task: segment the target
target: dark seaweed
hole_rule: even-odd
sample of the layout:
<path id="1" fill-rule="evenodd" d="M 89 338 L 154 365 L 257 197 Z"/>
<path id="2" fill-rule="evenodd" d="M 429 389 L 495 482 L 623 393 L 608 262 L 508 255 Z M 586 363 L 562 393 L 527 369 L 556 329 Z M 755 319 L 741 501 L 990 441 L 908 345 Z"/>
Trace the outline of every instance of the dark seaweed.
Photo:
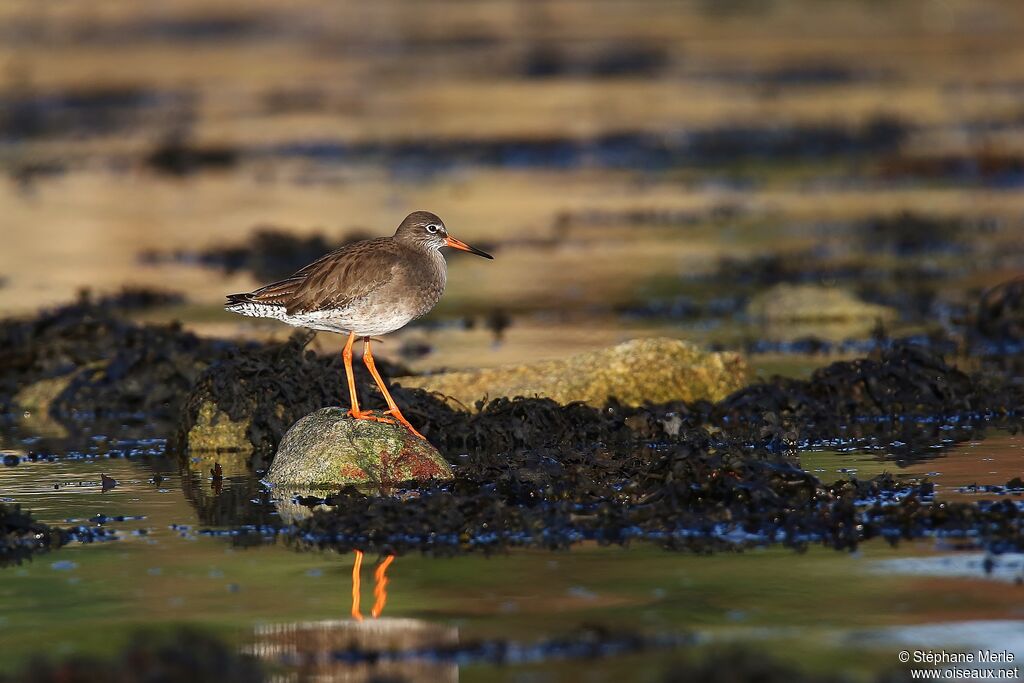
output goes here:
<path id="1" fill-rule="evenodd" d="M 180 325 L 139 325 L 124 319 L 123 312 L 181 301 L 180 295 L 129 289 L 118 295 L 95 300 L 84 292 L 80 301 L 26 320 L 4 320 L 0 328 L 0 408 L 9 411 L 14 395 L 27 385 L 41 380 L 73 375 L 69 384 L 51 404 L 50 415 L 69 422 L 81 417 L 108 417 L 135 415 L 166 420 L 176 420 L 186 395 L 205 366 L 234 345 L 227 342 L 205 340 L 182 330 Z"/>
<path id="2" fill-rule="evenodd" d="M 326 499 L 335 509 L 317 512 L 288 535 L 296 546 L 444 554 L 476 551 L 493 552 L 520 545 L 562 549 L 584 540 L 622 544 L 634 539 L 650 540 L 672 549 L 704 552 L 777 542 L 801 549 L 814 542 L 845 550 L 878 535 L 894 540 L 930 535 L 971 536 L 984 547 L 1006 550 L 1022 547 L 1020 517 L 1015 506 L 930 505 L 931 485 L 906 486 L 884 476 L 869 482 L 840 482 L 829 488 L 795 465 L 790 456 L 800 447 L 822 440 L 879 443 L 907 458 L 977 436 L 978 426 L 999 418 L 1017 425 L 1023 388 L 959 370 L 927 347 L 896 345 L 873 358 L 834 363 L 805 380 L 777 378 L 742 389 L 717 405 L 705 403 L 629 408 L 611 404 L 600 410 L 583 405 L 561 406 L 543 399 L 497 399 L 474 414 L 452 411 L 426 394 L 397 390 L 410 418 L 455 466 L 455 480 L 421 490 L 416 497 L 401 499 L 368 495 L 350 488 Z"/>
<path id="3" fill-rule="evenodd" d="M 596 78 L 627 77 L 654 77 L 664 72 L 670 61 L 668 52 L 661 47 L 623 44 L 606 46 L 592 54 L 584 55 L 571 55 L 553 45 L 535 45 L 524 56 L 521 71 L 523 75 L 532 78 L 544 78 L 570 76 L 584 76 Z"/>
<path id="4" fill-rule="evenodd" d="M 242 270 L 251 272 L 259 281 L 270 281 L 286 277 L 331 251 L 367 237 L 361 234 L 351 234 L 337 242 L 332 242 L 317 232 L 307 237 L 297 236 L 277 226 L 257 226 L 244 244 L 217 246 L 196 252 L 180 251 L 168 254 L 155 252 L 148 252 L 141 255 L 141 260 L 148 264 L 175 262 L 200 265 L 206 267 L 222 269 L 229 274 Z"/>
<path id="5" fill-rule="evenodd" d="M 961 253 L 967 251 L 968 245 L 963 239 L 969 232 L 983 231 L 991 227 L 983 222 L 980 226 L 971 226 L 965 221 L 957 218 L 935 217 L 905 211 L 895 215 L 875 218 L 865 222 L 860 232 L 866 252 L 887 252 L 902 256 L 913 257 L 924 253 L 943 252 Z"/>
<path id="6" fill-rule="evenodd" d="M 516 168 L 552 167 L 557 168 L 592 167 L 654 170 L 759 160 L 810 160 L 895 150 L 906 138 L 910 130 L 904 123 L 888 118 L 878 118 L 856 129 L 828 124 L 787 126 L 727 127 L 687 131 L 667 135 L 627 131 L 606 134 L 587 140 L 560 137 L 520 139 L 437 140 L 415 139 L 388 143 L 329 141 L 298 142 L 266 148 L 264 152 L 273 156 L 306 158 L 321 163 L 379 163 L 408 172 L 417 170 L 424 172 L 439 171 L 467 164 Z"/>
<path id="7" fill-rule="evenodd" d="M 978 334 L 987 340 L 1002 342 L 1024 342 L 1024 277 L 1002 283 L 986 291 L 982 296 L 979 302 L 976 315 L 975 328 Z"/>
<path id="8" fill-rule="evenodd" d="M 238 163 L 241 151 L 227 146 L 212 146 L 198 147 L 181 140 L 174 139 L 163 143 L 152 150 L 144 159 L 145 164 L 155 171 L 169 175 L 182 177 L 194 174 L 202 170 L 228 170 Z"/>
<path id="9" fill-rule="evenodd" d="M 12 676 L 0 675 L 0 681 L 27 683 L 173 683 L 181 681 L 196 683 L 258 683 L 268 678 L 259 662 L 251 656 L 239 654 L 236 648 L 220 640 L 192 629 L 180 628 L 169 633 L 154 631 L 138 631 L 115 658 L 108 660 L 86 655 L 78 655 L 56 661 L 40 658 L 31 661 Z"/>
<path id="10" fill-rule="evenodd" d="M 0 139 L 16 140 L 48 137 L 106 135 L 153 121 L 174 116 L 185 117 L 192 108 L 192 97 L 182 92 L 158 92 L 131 86 L 95 86 L 50 93 L 22 92 L 0 98 Z"/>
<path id="11" fill-rule="evenodd" d="M 937 179 L 951 181 L 981 183 L 998 187 L 1019 187 L 1024 181 L 1024 158 L 1015 153 L 982 148 L 965 153 L 916 155 L 897 153 L 882 159 L 879 164 L 879 174 L 887 180 L 920 179 Z"/>
<path id="12" fill-rule="evenodd" d="M 969 375 L 946 362 L 938 351 L 918 344 L 892 343 L 866 359 L 837 362 L 815 372 L 809 381 L 777 377 L 750 385 L 715 405 L 699 403 L 629 408 L 612 403 L 602 409 L 579 404 L 563 406 L 546 399 L 498 398 L 473 413 L 457 410 L 427 392 L 396 387 L 392 391 L 410 422 L 450 459 L 465 453 L 497 455 L 516 449 L 575 446 L 597 443 L 628 446 L 642 440 L 675 441 L 686 437 L 685 430 L 712 427 L 728 442 L 760 445 L 782 451 L 810 441 L 835 438 L 903 441 L 906 453 L 917 451 L 948 422 L 963 423 L 968 431 L 995 420 L 1017 421 L 1024 401 L 1024 388 L 986 374 Z M 347 405 L 340 357 L 324 358 L 300 350 L 309 337 L 297 335 L 289 345 L 238 349 L 204 373 L 189 399 L 179 433 L 181 437 L 190 429 L 203 402 L 212 401 L 235 420 L 252 419 L 249 437 L 263 468 L 288 427 L 300 417 L 324 405 Z M 373 408 L 385 407 L 361 365 L 355 365 L 365 404 Z M 386 377 L 406 371 L 388 365 L 382 371 Z"/>
<path id="13" fill-rule="evenodd" d="M 331 504 L 284 531 L 286 540 L 298 549 L 359 550 L 398 554 L 418 551 L 442 556 L 473 552 L 493 553 L 524 546 L 561 550 L 587 539 L 605 545 L 645 539 L 673 551 L 709 552 L 741 549 L 778 543 L 801 551 L 814 544 L 852 552 L 865 540 L 880 537 L 892 543 L 929 536 L 951 539 L 996 552 L 1016 552 L 1024 548 L 1024 511 L 1010 500 L 994 504 L 932 503 L 933 487 L 928 483 L 906 486 L 885 474 L 867 482 L 841 480 L 829 487 L 784 459 L 759 459 L 740 449 L 701 451 L 691 445 L 614 454 L 597 450 L 510 456 L 505 466 L 472 461 L 457 470 L 454 482 L 421 490 L 415 497 L 372 496 L 350 488 L 322 499 L 301 499 L 307 505 Z"/>
<path id="14" fill-rule="evenodd" d="M 947 362 L 931 339 L 918 344 L 882 340 L 868 358 L 833 363 L 804 380 L 777 378 L 754 383 L 720 402 L 630 407 L 611 402 L 601 409 L 581 404 L 560 405 L 547 399 L 499 398 L 469 414 L 426 392 L 395 387 L 393 392 L 407 417 L 455 466 L 456 479 L 403 500 L 344 491 L 331 498 L 335 512 L 318 512 L 290 535 L 295 543 L 330 547 L 432 552 L 495 551 L 515 544 L 562 548 L 584 539 L 616 544 L 642 537 L 676 549 L 710 550 L 779 541 L 799 548 L 814 542 L 847 549 L 874 535 L 893 537 L 974 532 L 986 547 L 1015 548 L 1020 544 L 1015 507 L 928 506 L 926 487 L 907 488 L 888 480 L 828 487 L 795 465 L 792 456 L 800 448 L 835 445 L 879 447 L 904 459 L 933 456 L 991 425 L 1019 426 L 1024 386 L 985 372 L 968 373 Z M 3 386 L 19 387 L 19 378 L 39 378 L 103 359 L 104 367 L 80 372 L 50 412 L 59 416 L 94 409 L 135 408 L 143 415 L 179 415 L 179 446 L 208 400 L 234 420 L 247 420 L 253 470 L 265 470 L 284 432 L 299 418 L 325 405 L 348 405 L 340 355 L 324 357 L 304 349 L 313 334 L 299 332 L 284 344 L 240 346 L 199 340 L 178 328 L 135 325 L 116 315 L 116 306 L 138 301 L 138 295 L 100 305 L 86 301 L 3 329 L 11 349 Z M 372 409 L 385 407 L 363 365 L 355 363 L 363 403 Z M 230 520 L 214 493 L 203 519 Z M 406 369 L 381 362 L 384 376 L 405 375 Z M 263 498 L 255 490 L 229 486 L 250 501 Z M 274 523 L 258 510 L 251 510 L 251 523 Z"/>
<path id="15" fill-rule="evenodd" d="M 12 564 L 18 564 L 36 554 L 60 547 L 70 539 L 66 531 L 44 524 L 33 519 L 30 513 L 22 511 L 19 505 L 8 505 L 0 503 L 0 567 Z"/>
<path id="16" fill-rule="evenodd" d="M 739 390 L 716 407 L 718 418 L 727 424 L 762 424 L 766 415 L 773 415 L 780 425 L 798 429 L 805 438 L 835 435 L 861 420 L 897 422 L 916 417 L 942 418 L 1018 416 L 1024 401 L 1024 390 L 993 376 L 980 374 L 969 375 L 946 362 L 941 354 L 927 347 L 913 344 L 896 344 L 868 358 L 834 363 L 813 373 L 810 381 L 777 377 Z"/>

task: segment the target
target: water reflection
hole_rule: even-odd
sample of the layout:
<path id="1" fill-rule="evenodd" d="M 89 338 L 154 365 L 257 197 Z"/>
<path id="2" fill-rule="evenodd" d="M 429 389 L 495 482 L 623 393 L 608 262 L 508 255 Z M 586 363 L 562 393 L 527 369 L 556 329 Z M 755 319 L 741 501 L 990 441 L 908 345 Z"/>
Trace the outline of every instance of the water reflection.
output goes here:
<path id="1" fill-rule="evenodd" d="M 376 680 L 457 681 L 459 677 L 458 665 L 454 662 L 433 660 L 407 654 L 436 648 L 458 645 L 458 629 L 413 619 L 383 619 L 374 621 L 328 620 L 267 625 L 256 627 L 255 640 L 248 652 L 270 663 L 288 666 L 289 671 L 272 679 L 276 681 L 341 681 L 352 682 Z M 369 657 L 364 653 L 376 653 L 380 657 Z"/>
<path id="2" fill-rule="evenodd" d="M 395 559 L 395 555 L 387 555 L 375 569 L 374 576 L 375 581 L 374 592 L 374 603 L 370 615 L 375 619 L 379 618 L 382 613 L 387 601 L 387 589 L 388 579 L 386 573 L 388 568 Z M 363 621 L 363 616 L 361 612 L 361 569 L 364 553 L 359 550 L 354 550 L 355 558 L 352 573 L 352 601 L 351 616 L 358 621 Z"/>
<path id="3" fill-rule="evenodd" d="M 361 608 L 361 575 L 364 553 L 357 550 L 353 561 L 351 619 L 342 620 L 334 619 L 257 626 L 249 652 L 275 665 L 287 667 L 288 672 L 275 677 L 274 681 L 351 681 L 396 680 L 458 681 L 458 664 L 426 655 L 430 652 L 458 645 L 459 635 L 457 628 L 410 618 L 381 618 L 387 599 L 388 569 L 396 558 L 392 555 L 385 557 L 374 570 L 374 602 L 371 612 L 372 620 L 364 620 Z"/>

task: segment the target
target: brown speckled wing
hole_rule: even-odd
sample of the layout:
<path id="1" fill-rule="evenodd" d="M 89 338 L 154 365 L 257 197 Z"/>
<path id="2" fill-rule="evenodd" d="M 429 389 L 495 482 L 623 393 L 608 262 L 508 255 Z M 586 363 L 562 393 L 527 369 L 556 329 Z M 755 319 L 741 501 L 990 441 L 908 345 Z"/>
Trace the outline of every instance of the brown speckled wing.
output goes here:
<path id="1" fill-rule="evenodd" d="M 265 286 L 252 292 L 250 300 L 261 303 L 283 305 L 290 315 L 320 310 L 345 308 L 353 302 L 367 296 L 394 278 L 394 271 L 401 261 L 395 246 L 388 237 L 355 243 L 330 253 L 303 268 L 288 278 Z"/>

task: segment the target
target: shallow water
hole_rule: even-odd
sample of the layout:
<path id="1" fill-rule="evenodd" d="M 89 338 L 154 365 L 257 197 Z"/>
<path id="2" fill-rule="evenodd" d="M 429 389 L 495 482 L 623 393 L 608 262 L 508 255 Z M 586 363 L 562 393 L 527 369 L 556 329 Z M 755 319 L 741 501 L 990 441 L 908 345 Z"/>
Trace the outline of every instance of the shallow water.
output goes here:
<path id="1" fill-rule="evenodd" d="M 853 554 L 815 548 L 803 554 L 777 548 L 703 556 L 667 552 L 648 545 L 606 548 L 585 544 L 561 553 L 519 549 L 496 557 L 469 556 L 447 559 L 403 555 L 387 568 L 386 598 L 374 593 L 374 569 L 382 558 L 366 556 L 361 572 L 361 623 L 351 617 L 353 556 L 295 551 L 272 537 L 264 544 L 243 548 L 229 531 L 239 521 L 273 520 L 277 513 L 259 499 L 260 486 L 226 462 L 223 483 L 210 478 L 210 461 L 197 461 L 180 470 L 159 441 L 117 442 L 95 438 L 46 449 L 52 460 L 26 461 L 0 472 L 0 499 L 28 507 L 45 523 L 111 528 L 117 540 L 73 544 L 4 571 L 0 592 L 1 666 L 8 669 L 30 655 L 114 651 L 135 627 L 191 623 L 211 630 L 287 669 L 313 676 L 308 649 L 344 650 L 353 642 L 399 652 L 390 662 L 334 661 L 333 674 L 399 673 L 415 680 L 551 680 L 587 676 L 588 680 L 656 679 L 689 650 L 710 642 L 740 640 L 813 669 L 841 667 L 866 670 L 895 665 L 896 636 L 929 627 L 929 646 L 958 643 L 958 623 L 971 621 L 971 642 L 990 624 L 993 639 L 1022 614 L 1018 601 L 1006 599 L 1015 558 L 986 579 L 984 556 L 959 553 L 932 540 L 892 547 L 872 541 Z M 992 499 L 992 494 L 959 491 L 988 471 L 992 482 L 1002 484 L 1024 453 L 1022 436 L 996 433 L 981 441 L 964 443 L 932 460 L 902 468 L 876 453 L 803 453 L 802 465 L 827 481 L 854 474 L 864 479 L 882 471 L 940 481 L 939 495 Z M 593 652 L 552 640 L 576 632 L 584 624 L 633 631 L 661 640 L 640 654 L 605 642 L 600 665 L 592 662 Z M 511 641 L 496 665 L 493 652 L 467 644 L 494 638 Z M 25 445 L 14 438 L 7 453 L 24 453 Z M 103 488 L 101 474 L 118 481 L 114 488 Z M 379 620 L 370 616 L 375 605 L 383 608 Z"/>

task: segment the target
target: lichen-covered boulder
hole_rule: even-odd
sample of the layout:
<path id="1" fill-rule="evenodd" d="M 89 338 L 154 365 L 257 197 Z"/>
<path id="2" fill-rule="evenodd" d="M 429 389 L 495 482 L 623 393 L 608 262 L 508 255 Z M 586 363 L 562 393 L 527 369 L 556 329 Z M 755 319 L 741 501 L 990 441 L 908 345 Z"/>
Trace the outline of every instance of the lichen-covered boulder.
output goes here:
<path id="1" fill-rule="evenodd" d="M 486 397 L 547 397 L 564 404 L 579 401 L 601 408 L 611 397 L 628 406 L 676 401 L 719 400 L 746 384 L 747 367 L 742 357 L 734 353 L 709 353 L 688 342 L 666 338 L 650 338 L 630 341 L 607 349 L 579 354 L 571 357 L 528 364 L 452 372 L 432 375 L 395 378 L 403 387 L 420 388 L 441 393 L 468 407 Z"/>
<path id="2" fill-rule="evenodd" d="M 761 292 L 751 299 L 747 308 L 748 314 L 757 319 L 770 322 L 811 321 L 891 321 L 897 317 L 897 312 L 892 308 L 862 301 L 853 294 L 840 288 L 809 284 L 790 284 L 782 283 Z"/>
<path id="3" fill-rule="evenodd" d="M 281 442 L 266 478 L 271 484 L 284 487 L 305 487 L 317 489 L 332 489 L 349 484 L 398 484 L 408 482 L 422 482 L 432 479 L 449 479 L 453 476 L 449 465 L 433 446 L 411 433 L 400 424 L 352 419 L 344 408 L 332 407 L 318 410 L 302 418 L 288 430 Z"/>

